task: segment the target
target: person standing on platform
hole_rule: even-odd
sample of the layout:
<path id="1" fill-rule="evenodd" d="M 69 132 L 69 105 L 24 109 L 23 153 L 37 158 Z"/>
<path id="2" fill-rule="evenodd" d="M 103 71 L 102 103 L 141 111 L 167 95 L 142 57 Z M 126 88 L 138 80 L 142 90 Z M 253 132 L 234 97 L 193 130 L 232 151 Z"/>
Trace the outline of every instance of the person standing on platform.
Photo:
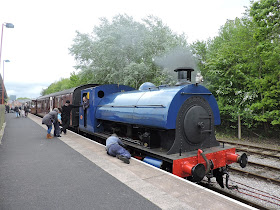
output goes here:
<path id="1" fill-rule="evenodd" d="M 62 106 L 62 110 L 61 114 L 62 120 L 62 125 L 61 134 L 63 131 L 65 135 L 67 131 L 66 129 L 69 127 L 70 123 L 70 113 L 73 108 L 77 108 L 81 106 L 80 105 L 76 105 L 70 104 L 70 101 L 68 100 L 67 99 L 65 105 Z"/>
<path id="2" fill-rule="evenodd" d="M 41 123 L 46 125 L 48 129 L 47 132 L 47 137 L 45 138 L 49 139 L 53 138 L 51 134 L 52 126 L 52 125 L 56 120 L 57 122 L 58 109 L 56 108 L 54 108 L 53 111 L 51 111 L 43 117 L 42 121 L 43 122 Z"/>
<path id="3" fill-rule="evenodd" d="M 19 106 L 18 109 L 19 117 L 21 117 L 21 106 Z"/>
<path id="4" fill-rule="evenodd" d="M 129 164 L 130 162 L 131 154 L 124 148 L 123 147 L 124 145 L 122 141 L 120 140 L 116 134 L 113 134 L 113 135 L 107 138 L 106 142 L 106 146 L 107 154 L 117 158 L 121 160 L 125 163 Z"/>
<path id="5" fill-rule="evenodd" d="M 25 117 L 25 113 L 24 106 L 22 106 L 20 110 L 21 110 L 21 113 L 20 114 L 22 118 Z"/>
<path id="6" fill-rule="evenodd" d="M 21 116 L 19 114 L 19 110 L 18 106 L 15 106 L 14 109 L 15 113 L 16 111 L 16 116 L 17 118 Z"/>
<path id="7" fill-rule="evenodd" d="M 61 120 L 61 108 L 58 108 L 57 122 L 56 120 L 54 123 L 54 136 L 57 137 L 61 137 L 60 132 L 60 124 L 62 123 Z"/>
<path id="8" fill-rule="evenodd" d="M 29 116 L 28 115 L 28 113 L 30 108 L 27 104 L 26 102 L 24 106 L 25 117 Z"/>
<path id="9" fill-rule="evenodd" d="M 5 106 L 6 113 L 9 113 L 10 108 L 8 104 L 6 105 Z"/>

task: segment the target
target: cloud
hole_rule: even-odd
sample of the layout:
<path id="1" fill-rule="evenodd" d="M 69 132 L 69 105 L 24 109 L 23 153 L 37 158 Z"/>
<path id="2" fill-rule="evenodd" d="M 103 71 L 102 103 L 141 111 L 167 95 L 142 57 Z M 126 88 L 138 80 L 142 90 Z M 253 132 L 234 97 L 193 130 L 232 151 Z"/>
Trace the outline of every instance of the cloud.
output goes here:
<path id="1" fill-rule="evenodd" d="M 5 84 L 7 91 L 8 96 L 12 95 L 16 95 L 17 98 L 27 97 L 28 98 L 37 98 L 42 90 L 43 89 L 47 88 L 50 84 L 28 83 L 21 83 L 7 82 Z"/>

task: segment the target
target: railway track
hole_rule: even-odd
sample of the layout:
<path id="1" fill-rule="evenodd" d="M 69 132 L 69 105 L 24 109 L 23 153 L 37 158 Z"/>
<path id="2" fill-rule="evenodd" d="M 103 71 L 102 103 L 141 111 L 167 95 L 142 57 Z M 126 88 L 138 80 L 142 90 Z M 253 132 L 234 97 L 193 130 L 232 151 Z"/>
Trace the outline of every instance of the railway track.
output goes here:
<path id="1" fill-rule="evenodd" d="M 278 167 L 273 166 L 260 163 L 249 161 L 248 162 L 248 166 L 245 168 L 244 169 L 251 167 L 253 167 L 257 169 L 258 176 L 261 173 L 265 173 L 269 175 L 267 175 L 266 179 L 269 180 L 276 180 L 275 184 L 276 183 L 280 183 L 280 168 Z M 268 176 L 273 176 L 273 174 L 275 178 L 269 178 Z"/>
<path id="2" fill-rule="evenodd" d="M 236 149 L 238 151 L 246 152 L 249 156 L 248 165 L 243 170 L 233 166 L 236 164 L 232 164 L 229 168 L 233 179 L 237 176 L 242 177 L 247 179 L 248 184 L 237 182 L 238 188 L 236 191 L 240 194 L 251 199 L 260 200 L 256 203 L 264 203 L 264 206 L 259 207 L 252 205 L 255 207 L 262 209 L 280 209 L 280 203 L 279 190 L 274 191 L 274 194 L 269 191 L 267 192 L 262 191 L 263 189 L 263 185 L 268 185 L 274 188 L 279 189 L 280 181 L 280 170 L 279 166 L 280 154 L 280 150 L 277 148 L 273 148 L 254 145 L 243 143 L 228 141 L 224 140 L 220 140 L 221 143 L 226 144 L 233 145 Z M 257 189 L 252 186 L 260 188 L 261 189 Z M 269 208 L 265 206 L 274 206 Z M 264 161 L 265 164 L 259 163 Z M 250 161 L 251 158 L 254 161 Z"/>
<path id="3" fill-rule="evenodd" d="M 280 185 L 280 177 L 274 178 L 262 175 L 263 174 L 259 172 L 255 173 L 250 172 L 245 169 L 248 167 L 256 167 L 261 168 L 270 172 L 274 169 L 274 175 L 279 174 L 280 168 L 274 167 L 270 167 L 270 166 L 253 162 L 248 162 L 248 165 L 244 170 L 234 167 L 233 163 L 228 169 L 231 175 L 230 182 L 229 186 L 234 188 L 231 190 L 227 189 L 223 189 L 218 186 L 217 183 L 213 182 L 207 184 L 205 179 L 201 185 L 224 195 L 240 201 L 256 208 L 261 209 L 280 209 L 280 200 L 279 193 L 274 193 L 270 191 L 264 191 L 262 183 L 269 183 L 269 185 L 273 185 L 275 187 Z M 238 176 L 246 180 L 244 181 L 235 181 L 239 180 Z"/>
<path id="4" fill-rule="evenodd" d="M 253 145 L 243 143 L 228 141 L 224 140 L 220 140 L 218 141 L 224 144 L 226 144 L 235 145 L 237 151 L 242 151 L 248 153 L 260 155 L 262 156 L 275 158 L 280 160 L 280 150 L 278 149 L 265 147 L 261 146 Z"/>
<path id="5" fill-rule="evenodd" d="M 237 193 L 239 198 L 241 196 L 244 200 L 244 197 L 247 197 L 247 199 L 245 199 L 245 203 L 249 202 L 247 201 L 249 200 L 250 205 L 251 205 L 259 209 L 279 209 L 280 207 L 280 199 L 279 195 L 269 191 L 267 192 L 263 191 L 263 189 L 261 188 L 259 189 L 240 182 L 236 182 L 232 181 L 234 183 L 238 185 L 238 189 L 235 189 L 234 192 Z M 258 202 L 254 202 L 253 200 L 258 200 Z M 254 198 L 251 200 L 248 198 Z M 254 206 L 255 203 L 258 206 Z"/>
<path id="6" fill-rule="evenodd" d="M 221 194 L 231 198 L 239 201 L 246 204 L 256 208 L 259 209 L 267 209 L 262 205 L 258 204 L 258 203 L 251 200 L 246 199 L 239 193 L 235 194 L 231 192 L 233 191 L 228 191 L 212 184 L 206 183 L 207 182 L 202 182 L 198 184 L 206 188 Z"/>
<path id="7" fill-rule="evenodd" d="M 265 192 L 262 188 L 261 186 L 255 186 L 257 187 L 250 186 L 245 182 L 247 184 L 245 184 L 241 182 L 230 180 L 231 184 L 237 185 L 236 189 L 231 190 L 225 189 L 220 188 L 216 183 L 207 184 L 206 182 L 199 184 L 209 189 L 239 201 L 247 204 L 258 209 L 279 209 L 280 207 L 280 199 L 279 194 L 273 194 L 273 192 Z"/>
<path id="8" fill-rule="evenodd" d="M 265 176 L 259 174 L 244 170 L 233 167 L 229 167 L 229 171 L 232 172 L 230 171 L 241 174 L 242 175 L 244 175 L 248 177 L 256 178 L 268 181 L 274 184 L 280 185 L 280 180 L 278 179 Z"/>

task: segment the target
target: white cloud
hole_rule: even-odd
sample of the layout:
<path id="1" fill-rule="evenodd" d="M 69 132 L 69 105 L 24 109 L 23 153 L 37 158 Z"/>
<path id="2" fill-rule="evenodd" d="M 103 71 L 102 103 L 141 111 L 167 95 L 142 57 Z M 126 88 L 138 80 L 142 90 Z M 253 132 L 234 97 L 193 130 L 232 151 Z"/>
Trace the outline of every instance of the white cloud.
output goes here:
<path id="1" fill-rule="evenodd" d="M 44 89 L 48 87 L 49 84 L 28 83 L 24 82 L 20 83 L 8 82 L 4 85 L 6 85 L 7 93 L 9 96 L 12 95 L 16 95 L 18 99 L 19 98 L 23 97 L 32 98 L 38 98 L 36 97 L 40 96 L 40 92 Z"/>
<path id="2" fill-rule="evenodd" d="M 74 71 L 75 62 L 73 57 L 69 55 L 68 48 L 71 46 L 76 30 L 85 33 L 90 33 L 95 25 L 99 25 L 99 18 L 106 17 L 109 19 L 118 14 L 127 14 L 134 17 L 138 21 L 148 15 L 153 15 L 160 18 L 174 31 L 178 33 L 184 32 L 188 37 L 189 42 L 197 40 L 205 40 L 210 37 L 217 35 L 219 28 L 229 19 L 240 17 L 245 10 L 242 6 L 250 6 L 250 0 L 202 0 L 198 1 L 188 0 L 175 0 L 171 1 L 149 0 L 134 1 L 128 0 L 105 0 L 101 1 L 85 0 L 76 1 L 70 0 L 50 0 L 46 1 L 30 0 L 12 0 L 1 2 L 0 13 L 0 23 L 10 22 L 16 25 L 14 29 L 4 28 L 2 56 L 2 60 L 8 59 L 12 62 L 5 64 L 5 83 L 8 94 L 12 93 L 18 96 L 32 95 L 35 90 L 38 96 L 42 88 L 61 78 L 69 77 L 70 73 Z M 21 84 L 26 84 L 26 88 L 17 89 L 7 84 L 10 83 L 14 83 L 15 87 Z M 3 69 L 1 63 L 1 74 Z M 35 84 L 45 84 L 40 86 Z"/>

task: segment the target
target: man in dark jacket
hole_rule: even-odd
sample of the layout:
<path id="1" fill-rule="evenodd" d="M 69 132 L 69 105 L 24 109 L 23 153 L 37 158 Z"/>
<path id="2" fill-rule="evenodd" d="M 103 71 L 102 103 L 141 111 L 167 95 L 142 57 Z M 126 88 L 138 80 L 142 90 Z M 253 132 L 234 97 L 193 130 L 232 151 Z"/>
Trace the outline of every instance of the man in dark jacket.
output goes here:
<path id="1" fill-rule="evenodd" d="M 70 113 L 73 108 L 77 108 L 81 106 L 77 105 L 70 104 L 70 101 L 68 100 L 67 99 L 65 105 L 62 106 L 61 118 L 62 122 L 62 126 L 61 133 L 64 132 L 65 135 L 66 133 L 66 129 L 69 127 L 70 123 Z"/>
<path id="2" fill-rule="evenodd" d="M 6 114 L 7 112 L 8 114 L 10 109 L 9 105 L 5 105 Z"/>
<path id="3" fill-rule="evenodd" d="M 27 104 L 26 102 L 24 106 L 25 117 L 29 116 L 28 115 L 29 109 L 30 109 L 28 105 Z"/>
<path id="4" fill-rule="evenodd" d="M 19 109 L 16 105 L 14 108 L 14 110 L 16 113 L 16 117 L 20 117 L 19 114 Z"/>

